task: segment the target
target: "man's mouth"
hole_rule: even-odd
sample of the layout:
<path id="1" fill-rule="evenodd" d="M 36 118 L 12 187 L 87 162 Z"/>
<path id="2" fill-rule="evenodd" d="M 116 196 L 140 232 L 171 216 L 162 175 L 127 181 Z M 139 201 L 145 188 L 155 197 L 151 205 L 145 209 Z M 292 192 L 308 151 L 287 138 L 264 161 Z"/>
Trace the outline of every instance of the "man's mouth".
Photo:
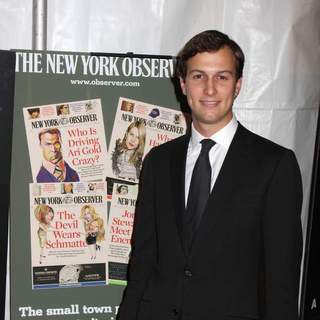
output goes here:
<path id="1" fill-rule="evenodd" d="M 200 100 L 200 103 L 205 106 L 208 107 L 214 107 L 219 106 L 217 105 L 221 102 L 217 100 Z"/>

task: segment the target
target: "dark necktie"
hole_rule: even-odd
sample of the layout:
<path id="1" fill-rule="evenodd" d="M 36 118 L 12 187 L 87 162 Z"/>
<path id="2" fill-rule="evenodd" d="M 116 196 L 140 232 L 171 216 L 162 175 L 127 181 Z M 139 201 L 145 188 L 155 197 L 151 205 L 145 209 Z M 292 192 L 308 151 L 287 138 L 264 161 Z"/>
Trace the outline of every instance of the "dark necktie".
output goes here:
<path id="1" fill-rule="evenodd" d="M 184 222 L 185 234 L 188 248 L 190 248 L 193 237 L 198 227 L 207 202 L 210 194 L 211 180 L 211 175 L 212 171 L 209 159 L 209 152 L 211 148 L 215 145 L 214 141 L 210 139 L 203 139 L 201 142 L 202 146 L 200 154 L 195 164 L 192 175 L 189 191 L 185 216 L 185 224 Z"/>

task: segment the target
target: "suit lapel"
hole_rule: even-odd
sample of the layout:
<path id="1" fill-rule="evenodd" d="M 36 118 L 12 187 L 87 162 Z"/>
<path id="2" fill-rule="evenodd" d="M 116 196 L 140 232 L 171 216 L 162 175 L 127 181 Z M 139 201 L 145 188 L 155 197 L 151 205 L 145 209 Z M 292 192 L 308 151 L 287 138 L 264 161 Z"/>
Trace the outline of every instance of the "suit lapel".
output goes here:
<path id="1" fill-rule="evenodd" d="M 174 150 L 172 159 L 171 160 L 171 177 L 172 199 L 174 203 L 175 218 L 178 232 L 181 241 L 181 245 L 183 249 L 185 254 L 186 254 L 184 249 L 182 215 L 184 214 L 185 206 L 185 173 L 186 161 L 188 146 L 190 135 L 186 134 L 179 142 Z"/>

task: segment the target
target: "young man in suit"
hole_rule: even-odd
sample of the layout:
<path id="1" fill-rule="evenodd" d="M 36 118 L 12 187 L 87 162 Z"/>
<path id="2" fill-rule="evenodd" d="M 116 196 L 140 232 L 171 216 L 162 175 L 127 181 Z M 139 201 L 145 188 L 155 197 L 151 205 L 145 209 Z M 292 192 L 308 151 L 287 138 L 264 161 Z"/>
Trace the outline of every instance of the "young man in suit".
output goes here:
<path id="1" fill-rule="evenodd" d="M 50 128 L 49 129 L 45 129 L 39 132 L 39 141 L 42 152 L 43 161 L 37 175 L 36 180 L 38 183 L 51 182 L 75 182 L 79 181 L 79 177 L 77 172 L 63 159 L 62 151 L 62 147 L 61 134 L 58 128 Z"/>
<path id="2" fill-rule="evenodd" d="M 217 31 L 205 31 L 192 38 L 180 52 L 177 68 L 182 91 L 186 95 L 192 114 L 191 134 L 181 137 L 151 150 L 144 162 L 134 226 L 128 284 L 118 314 L 118 320 L 239 320 L 249 319 L 272 320 L 298 320 L 298 295 L 302 237 L 300 217 L 302 197 L 301 176 L 294 153 L 245 129 L 235 118 L 232 111 L 233 102 L 241 88 L 244 56 L 239 46 L 225 34 Z"/>

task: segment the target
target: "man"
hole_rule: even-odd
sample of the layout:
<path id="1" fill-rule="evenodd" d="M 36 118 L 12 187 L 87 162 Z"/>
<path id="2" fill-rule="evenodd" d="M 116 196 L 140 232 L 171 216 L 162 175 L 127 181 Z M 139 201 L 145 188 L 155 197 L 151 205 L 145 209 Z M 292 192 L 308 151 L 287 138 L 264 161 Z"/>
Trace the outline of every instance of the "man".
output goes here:
<path id="1" fill-rule="evenodd" d="M 197 35 L 186 44 L 179 56 L 178 71 L 182 91 L 186 95 L 192 114 L 191 134 L 178 138 L 151 150 L 144 162 L 134 226 L 128 284 L 118 314 L 118 320 L 228 320 L 254 319 L 267 320 L 297 320 L 299 276 L 302 242 L 300 216 L 302 198 L 301 175 L 293 152 L 254 134 L 237 122 L 232 112 L 232 105 L 241 88 L 244 56 L 239 46 L 226 35 L 217 31 L 206 31 Z"/>
<path id="2" fill-rule="evenodd" d="M 67 162 L 63 160 L 62 152 L 61 147 L 61 135 L 60 131 L 56 128 L 40 130 L 39 136 L 40 146 L 42 150 L 43 161 L 40 169 L 38 173 L 36 178 L 37 182 L 74 182 L 79 181 L 79 177 L 76 171 L 69 166 Z"/>

